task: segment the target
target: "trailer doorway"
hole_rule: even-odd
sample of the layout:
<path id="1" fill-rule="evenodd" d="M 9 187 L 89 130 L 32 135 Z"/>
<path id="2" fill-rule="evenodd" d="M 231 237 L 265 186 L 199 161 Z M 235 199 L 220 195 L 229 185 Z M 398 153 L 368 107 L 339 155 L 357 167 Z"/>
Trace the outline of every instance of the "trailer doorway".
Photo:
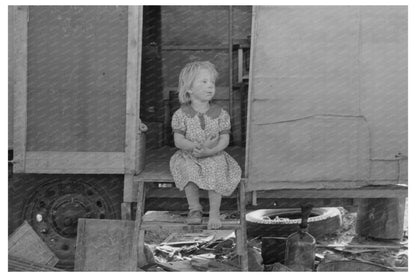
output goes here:
<path id="1" fill-rule="evenodd" d="M 170 158 L 177 149 L 174 146 L 171 124 L 171 116 L 180 106 L 177 93 L 178 79 L 180 71 L 187 63 L 198 60 L 203 61 L 208 60 L 214 64 L 219 74 L 216 84 L 216 94 L 212 102 L 219 105 L 229 112 L 232 124 L 229 147 L 225 150 L 236 159 L 243 170 L 244 168 L 246 122 L 248 86 L 248 76 L 251 30 L 252 6 L 143 6 L 142 56 L 140 100 L 140 120 L 149 128 L 145 135 L 145 158 L 143 164 L 146 171 L 161 164 L 168 170 Z M 125 200 L 129 197 L 125 194 Z"/>
<path id="2" fill-rule="evenodd" d="M 244 123 L 242 119 L 245 115 L 242 111 L 242 101 L 247 94 L 249 50 L 251 30 L 251 6 L 210 6 L 144 6 L 143 11 L 143 41 L 140 103 L 140 118 L 150 129 L 147 135 L 147 149 L 155 149 L 166 145 L 173 146 L 173 139 L 170 128 L 170 116 L 180 106 L 177 97 L 177 89 L 179 72 L 186 63 L 197 60 L 208 60 L 215 64 L 219 74 L 217 82 L 217 91 L 213 102 L 220 105 L 232 115 L 233 131 L 231 145 L 244 146 L 244 134 L 243 130 Z"/>

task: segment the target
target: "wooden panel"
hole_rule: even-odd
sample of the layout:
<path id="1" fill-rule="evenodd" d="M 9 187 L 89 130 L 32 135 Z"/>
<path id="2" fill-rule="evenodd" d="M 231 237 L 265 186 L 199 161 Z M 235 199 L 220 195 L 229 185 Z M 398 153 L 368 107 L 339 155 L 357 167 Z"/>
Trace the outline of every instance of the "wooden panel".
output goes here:
<path id="1" fill-rule="evenodd" d="M 141 51 L 142 41 L 141 37 L 142 31 L 142 7 L 134 6 L 130 6 L 128 9 L 128 36 L 127 71 L 126 98 L 126 113 L 125 148 L 125 160 L 124 164 L 125 168 L 125 174 L 135 174 L 139 157 L 137 155 L 144 155 L 144 152 L 140 153 L 135 149 L 139 147 L 138 141 L 140 130 L 139 131 L 140 117 L 140 83 L 141 61 Z"/>
<path id="2" fill-rule="evenodd" d="M 125 155 L 124 152 L 46 152 L 26 152 L 26 173 L 63 173 L 108 174 L 123 174 L 125 169 L 124 164 Z"/>
<path id="3" fill-rule="evenodd" d="M 117 220 L 78 219 L 78 226 L 75 259 L 75 271 L 125 271 L 129 270 L 129 260 L 132 248 L 131 246 L 135 221 Z"/>
<path id="4" fill-rule="evenodd" d="M 27 128 L 27 34 L 28 28 L 27 24 L 28 14 L 28 7 L 16 6 L 13 9 L 14 26 L 13 35 L 14 33 L 13 42 L 14 49 L 13 54 L 14 59 L 13 64 L 13 72 L 14 85 L 13 87 L 14 99 L 13 112 L 14 110 L 13 139 L 14 160 L 13 171 L 16 173 L 24 172 L 25 166 L 26 138 Z"/>
<path id="5" fill-rule="evenodd" d="M 29 10 L 28 53 L 28 106 L 27 145 L 28 151 L 57 151 L 76 152 L 80 151 L 101 152 L 123 152 L 125 140 L 127 41 L 127 7 L 115 6 L 31 6 Z"/>

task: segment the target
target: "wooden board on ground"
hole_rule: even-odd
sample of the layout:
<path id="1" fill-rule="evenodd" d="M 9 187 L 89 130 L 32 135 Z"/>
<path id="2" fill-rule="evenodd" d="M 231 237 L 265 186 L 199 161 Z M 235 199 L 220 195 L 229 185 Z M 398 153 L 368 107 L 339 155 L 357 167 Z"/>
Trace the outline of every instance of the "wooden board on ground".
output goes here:
<path id="1" fill-rule="evenodd" d="M 9 236 L 8 243 L 8 252 L 9 256 L 13 256 L 18 258 L 22 258 L 31 262 L 50 266 L 54 266 L 58 263 L 59 259 L 55 255 L 48 247 L 44 241 L 40 238 L 27 221 L 24 222 L 14 233 Z"/>
<path id="2" fill-rule="evenodd" d="M 48 272 L 55 271 L 63 271 L 63 270 L 50 266 L 26 260 L 26 259 L 8 255 L 8 271 L 11 272 L 16 272 L 20 271 L 25 272 L 40 272 L 44 271 Z"/>
<path id="3" fill-rule="evenodd" d="M 129 263 L 132 249 L 131 245 L 133 240 L 134 221 L 121 220 L 78 219 L 78 232 L 76 245 L 75 262 L 75 271 L 128 271 L 132 268 Z"/>

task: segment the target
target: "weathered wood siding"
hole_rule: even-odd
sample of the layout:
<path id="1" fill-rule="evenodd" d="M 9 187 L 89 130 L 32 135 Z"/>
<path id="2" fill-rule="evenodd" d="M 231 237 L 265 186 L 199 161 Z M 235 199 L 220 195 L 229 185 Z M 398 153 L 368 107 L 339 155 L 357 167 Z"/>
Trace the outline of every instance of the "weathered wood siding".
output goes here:
<path id="1" fill-rule="evenodd" d="M 291 187 L 348 187 L 379 182 L 397 183 L 399 177 L 398 162 L 394 156 L 400 152 L 407 156 L 407 9 L 403 7 L 278 7 L 262 6 L 255 9 L 252 51 L 249 121 L 248 167 L 249 190 Z M 374 171 L 374 158 L 388 159 L 386 166 L 396 166 L 395 170 L 381 176 Z M 401 174 L 406 166 L 401 166 Z"/>
<path id="2" fill-rule="evenodd" d="M 60 6 L 46 7 L 32 5 L 29 9 L 28 40 L 27 146 L 27 151 L 59 151 L 123 152 L 125 140 L 127 44 L 127 7 L 114 6 L 110 7 L 96 7 L 80 6 L 76 7 Z"/>

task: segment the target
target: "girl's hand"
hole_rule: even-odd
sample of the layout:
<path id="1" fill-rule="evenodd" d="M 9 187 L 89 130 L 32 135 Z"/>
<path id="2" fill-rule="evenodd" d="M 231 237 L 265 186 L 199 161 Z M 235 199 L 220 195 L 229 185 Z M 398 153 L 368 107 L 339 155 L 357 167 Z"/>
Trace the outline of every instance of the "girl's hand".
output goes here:
<path id="1" fill-rule="evenodd" d="M 217 145 L 219 139 L 219 135 L 217 134 L 214 135 L 208 138 L 209 139 L 205 141 L 203 145 L 204 146 L 207 148 L 212 148 Z"/>
<path id="2" fill-rule="evenodd" d="M 212 155 L 211 150 L 203 145 L 202 145 L 194 148 L 192 153 L 194 157 L 200 158 L 210 156 Z"/>

